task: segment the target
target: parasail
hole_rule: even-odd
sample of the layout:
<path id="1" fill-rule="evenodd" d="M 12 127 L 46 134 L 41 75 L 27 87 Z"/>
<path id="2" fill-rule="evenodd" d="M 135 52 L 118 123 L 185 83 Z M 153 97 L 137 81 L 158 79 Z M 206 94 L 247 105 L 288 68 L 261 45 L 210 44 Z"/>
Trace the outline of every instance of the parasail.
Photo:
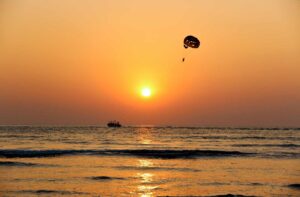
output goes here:
<path id="1" fill-rule="evenodd" d="M 200 46 L 200 42 L 199 39 L 193 36 L 189 35 L 190 36 L 186 36 L 184 40 L 184 47 L 186 48 L 190 47 L 193 48 L 197 48 Z"/>
<path id="2" fill-rule="evenodd" d="M 191 35 L 187 36 L 184 38 L 184 48 L 186 48 L 186 49 L 190 47 L 191 48 L 198 48 L 200 46 L 200 42 L 199 39 Z M 185 60 L 185 58 L 183 58 L 182 61 L 183 63 Z"/>

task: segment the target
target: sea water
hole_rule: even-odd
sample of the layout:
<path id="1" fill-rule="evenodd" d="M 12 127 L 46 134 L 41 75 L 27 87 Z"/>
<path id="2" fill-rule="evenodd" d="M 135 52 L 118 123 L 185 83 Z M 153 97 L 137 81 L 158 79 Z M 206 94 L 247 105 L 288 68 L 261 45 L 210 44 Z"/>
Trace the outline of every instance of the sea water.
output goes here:
<path id="1" fill-rule="evenodd" d="M 42 127 L 20 126 L 1 126 L 0 131 L 0 196 L 139 196 L 143 197 L 160 196 L 229 196 L 233 195 L 250 196 L 300 196 L 300 129 L 282 128 L 211 128 L 189 127 L 133 127 L 111 128 L 94 126 L 80 127 Z"/>

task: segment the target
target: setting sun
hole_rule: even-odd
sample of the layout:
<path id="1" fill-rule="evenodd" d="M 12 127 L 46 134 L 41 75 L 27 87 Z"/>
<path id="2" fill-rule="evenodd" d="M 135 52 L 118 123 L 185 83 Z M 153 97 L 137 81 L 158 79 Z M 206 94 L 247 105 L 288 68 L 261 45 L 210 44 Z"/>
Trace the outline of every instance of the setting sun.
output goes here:
<path id="1" fill-rule="evenodd" d="M 143 89 L 142 87 L 141 94 L 143 97 L 150 97 L 152 92 L 151 93 L 151 89 L 147 87 L 144 87 Z"/>
<path id="2" fill-rule="evenodd" d="M 198 0 L 88 0 L 66 1 L 36 0 L 0 0 L 0 196 L 60 196 L 64 194 L 71 196 L 133 196 L 144 197 L 167 196 L 300 196 L 300 4 L 300 0 L 232 0 L 220 1 Z"/>

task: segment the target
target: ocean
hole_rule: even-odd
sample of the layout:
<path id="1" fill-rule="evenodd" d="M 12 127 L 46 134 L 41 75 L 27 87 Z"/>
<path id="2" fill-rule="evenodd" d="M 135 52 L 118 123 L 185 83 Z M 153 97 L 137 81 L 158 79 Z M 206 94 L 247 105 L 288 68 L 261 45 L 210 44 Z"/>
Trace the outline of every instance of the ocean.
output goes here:
<path id="1" fill-rule="evenodd" d="M 145 126 L 113 128 L 94 126 L 70 127 L 0 126 L 0 196 L 138 196 L 142 197 L 163 196 L 300 196 L 300 129 L 284 128 L 212 128 L 190 127 L 159 127 Z"/>

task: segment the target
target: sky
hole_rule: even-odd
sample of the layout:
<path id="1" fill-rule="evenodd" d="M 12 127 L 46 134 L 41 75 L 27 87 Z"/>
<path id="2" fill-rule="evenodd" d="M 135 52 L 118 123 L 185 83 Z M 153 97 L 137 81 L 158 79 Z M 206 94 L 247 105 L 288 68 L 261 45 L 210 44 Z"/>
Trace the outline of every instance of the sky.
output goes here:
<path id="1" fill-rule="evenodd" d="M 61 1 L 43 0 L 0 0 L 0 125 L 104 125 L 107 121 L 115 119 L 126 125 L 167 125 L 190 126 L 219 126 L 300 127 L 300 0 L 229 0 L 225 1 L 211 0 L 207 1 L 197 0 L 68 0 Z M 201 45 L 198 49 L 183 49 L 183 38 L 188 35 L 193 35 L 199 38 Z M 151 88 L 151 96 L 147 98 L 141 96 L 140 92 L 143 87 Z"/>

